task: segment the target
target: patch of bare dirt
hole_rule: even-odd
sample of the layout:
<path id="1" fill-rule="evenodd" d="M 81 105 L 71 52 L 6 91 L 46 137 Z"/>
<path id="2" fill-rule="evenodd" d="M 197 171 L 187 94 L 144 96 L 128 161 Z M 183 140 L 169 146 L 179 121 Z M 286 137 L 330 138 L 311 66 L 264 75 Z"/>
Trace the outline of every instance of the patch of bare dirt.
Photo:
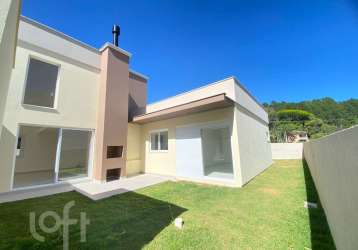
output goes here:
<path id="1" fill-rule="evenodd" d="M 263 188 L 262 191 L 263 192 L 267 194 L 269 194 L 275 196 L 276 196 L 280 195 L 280 191 L 276 190 L 278 189 L 270 188 Z"/>

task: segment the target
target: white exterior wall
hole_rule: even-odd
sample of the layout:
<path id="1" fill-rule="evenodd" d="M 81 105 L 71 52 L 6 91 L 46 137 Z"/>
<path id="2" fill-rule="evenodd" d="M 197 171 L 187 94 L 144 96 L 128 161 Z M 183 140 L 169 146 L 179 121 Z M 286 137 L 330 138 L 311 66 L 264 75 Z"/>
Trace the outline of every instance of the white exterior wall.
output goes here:
<path id="1" fill-rule="evenodd" d="M 235 97 L 235 102 L 244 108 L 249 111 L 263 121 L 268 124 L 269 120 L 268 115 L 264 109 L 254 98 L 241 84 L 238 80 L 234 79 L 235 83 L 234 85 Z"/>
<path id="2" fill-rule="evenodd" d="M 336 245 L 337 249 L 354 250 L 358 249 L 358 239 L 357 235 L 358 217 L 358 157 L 358 126 L 340 131 L 324 137 L 304 143 L 304 156 L 307 162 L 316 187 L 318 192 L 321 203 L 324 209 L 331 232 Z"/>
<path id="3" fill-rule="evenodd" d="M 233 137 L 233 121 L 232 116 L 225 121 L 217 121 L 181 126 L 176 127 L 176 175 L 179 177 L 189 178 L 195 180 L 211 179 L 204 175 L 204 162 L 203 147 L 202 142 L 201 129 L 206 128 L 228 128 L 230 132 L 230 152 L 227 153 L 232 154 L 232 144 L 236 137 Z M 235 163 L 237 162 L 232 162 L 233 168 L 233 180 L 227 179 L 223 180 L 223 182 L 231 182 L 232 185 L 236 185 L 234 177 L 236 176 L 237 170 Z M 234 158 L 230 156 L 230 159 Z"/>
<path id="4" fill-rule="evenodd" d="M 237 127 L 237 133 L 240 163 L 241 177 L 241 186 L 245 184 L 272 164 L 271 149 L 269 138 L 269 129 L 267 124 L 254 115 L 238 105 L 236 105 L 235 110 L 235 116 Z"/>
<path id="5" fill-rule="evenodd" d="M 228 78 L 190 91 L 171 97 L 158 102 L 153 103 L 146 106 L 146 113 L 149 113 L 168 108 L 184 104 L 198 100 L 210 97 L 216 95 L 225 93 L 228 98 L 235 100 L 234 85 L 234 78 Z"/>
<path id="6" fill-rule="evenodd" d="M 303 153 L 303 143 L 271 143 L 272 159 L 278 160 L 283 159 L 302 159 Z"/>
<path id="7" fill-rule="evenodd" d="M 10 80 L 11 72 L 14 64 L 16 49 L 16 45 L 18 25 L 18 21 L 20 5 L 20 0 L 1 0 L 0 3 L 0 136 L 2 131 L 2 123 L 4 115 L 5 108 L 7 96 Z"/>
<path id="8" fill-rule="evenodd" d="M 219 81 L 213 83 L 190 91 L 165 99 L 161 101 L 150 104 L 146 106 L 146 113 L 149 113 L 180 105 L 202 99 L 210 97 L 215 95 L 224 94 L 230 99 L 248 110 L 254 114 L 267 123 L 269 122 L 268 115 L 264 109 L 245 88 L 241 85 L 239 81 L 233 77 L 229 77 L 229 78 Z"/>
<path id="9" fill-rule="evenodd" d="M 178 177 L 182 177 L 196 179 L 204 179 L 203 166 L 202 146 L 201 133 L 200 126 L 191 125 L 193 126 L 188 126 L 176 128 L 176 173 Z"/>

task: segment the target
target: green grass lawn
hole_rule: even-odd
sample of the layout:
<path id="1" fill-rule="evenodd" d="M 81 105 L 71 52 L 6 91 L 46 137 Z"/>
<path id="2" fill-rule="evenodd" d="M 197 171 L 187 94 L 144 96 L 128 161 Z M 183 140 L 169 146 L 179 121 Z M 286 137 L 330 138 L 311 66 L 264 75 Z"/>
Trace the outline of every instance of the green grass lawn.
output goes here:
<path id="1" fill-rule="evenodd" d="M 168 182 L 143 189 L 137 192 L 130 192 L 95 202 L 75 192 L 67 193 L 17 202 L 0 204 L 0 249 L 62 249 L 61 233 L 45 234 L 38 229 L 40 234 L 47 236 L 45 243 L 36 242 L 29 232 L 29 212 L 33 211 L 37 214 L 49 210 L 55 211 L 61 214 L 64 204 L 73 200 L 76 206 L 71 209 L 70 217 L 80 219 L 80 212 L 86 212 L 90 222 L 87 232 L 87 243 L 80 243 L 80 226 L 70 226 L 70 249 L 235 249 L 335 249 L 322 208 L 306 210 L 303 206 L 304 200 L 317 201 L 318 197 L 309 174 L 300 161 L 279 161 L 242 188 L 229 188 L 197 184 L 186 182 Z M 173 220 L 180 215 L 185 221 L 184 228 L 180 230 L 174 227 Z M 54 221 L 48 220 L 46 224 L 50 225 Z"/>

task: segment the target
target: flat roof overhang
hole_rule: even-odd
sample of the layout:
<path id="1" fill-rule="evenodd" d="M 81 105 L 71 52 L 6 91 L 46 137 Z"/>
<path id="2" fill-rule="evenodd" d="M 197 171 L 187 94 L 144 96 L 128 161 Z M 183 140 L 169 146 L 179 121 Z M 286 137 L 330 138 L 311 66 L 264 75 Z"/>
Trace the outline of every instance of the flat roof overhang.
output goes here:
<path id="1" fill-rule="evenodd" d="M 136 116 L 133 118 L 132 122 L 142 124 L 162 120 L 173 118 L 205 111 L 232 106 L 234 102 L 230 99 L 224 94 L 217 95 L 201 99 L 183 104 L 145 114 Z"/>

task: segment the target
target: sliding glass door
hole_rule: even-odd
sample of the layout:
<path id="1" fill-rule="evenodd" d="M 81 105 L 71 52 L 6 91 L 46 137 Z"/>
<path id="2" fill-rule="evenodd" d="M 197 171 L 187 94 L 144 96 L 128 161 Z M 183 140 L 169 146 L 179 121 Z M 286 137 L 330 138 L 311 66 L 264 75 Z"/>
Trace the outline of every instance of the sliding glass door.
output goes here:
<path id="1" fill-rule="evenodd" d="M 90 148 L 92 135 L 91 131 L 70 130 L 66 129 L 62 129 L 60 137 L 61 141 L 60 150 L 60 156 L 58 166 L 58 181 L 75 178 L 84 177 L 88 176 L 88 169 L 90 154 Z"/>
<path id="2" fill-rule="evenodd" d="M 60 181 L 76 178 L 86 177 L 89 176 L 89 171 L 92 161 L 91 156 L 93 146 L 92 139 L 93 132 L 88 130 L 79 130 L 30 126 L 26 126 L 20 125 L 17 143 L 15 166 L 13 181 L 13 188 L 23 188 L 32 186 L 56 183 Z"/>
<path id="3" fill-rule="evenodd" d="M 60 129 L 35 126 L 20 126 L 17 141 L 15 167 L 13 177 L 13 188 L 21 188 L 38 185 L 42 185 L 54 183 L 55 179 L 56 149 L 57 151 L 58 140 Z"/>

